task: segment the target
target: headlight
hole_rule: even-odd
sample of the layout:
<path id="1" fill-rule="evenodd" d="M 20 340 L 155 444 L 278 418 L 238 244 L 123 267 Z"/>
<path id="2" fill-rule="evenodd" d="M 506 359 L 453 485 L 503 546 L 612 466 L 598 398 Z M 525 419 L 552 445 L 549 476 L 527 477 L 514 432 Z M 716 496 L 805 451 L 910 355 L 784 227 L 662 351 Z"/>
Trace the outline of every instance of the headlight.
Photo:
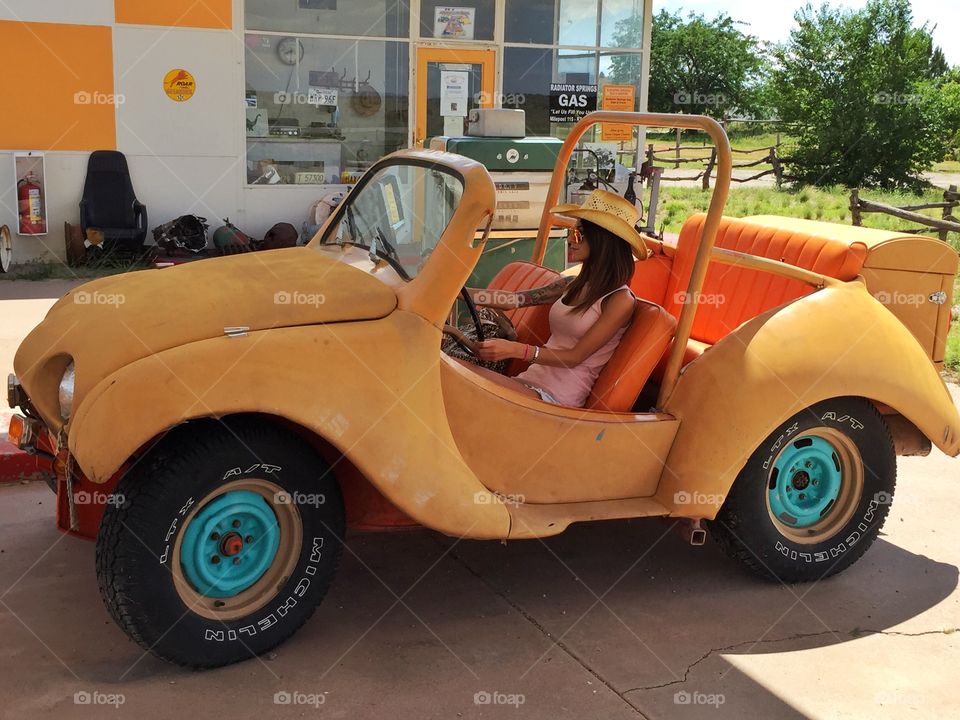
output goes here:
<path id="1" fill-rule="evenodd" d="M 72 409 L 74 392 L 75 374 L 75 367 L 73 362 L 70 362 L 65 371 L 59 386 L 59 400 L 61 416 L 64 422 L 69 421 Z"/>

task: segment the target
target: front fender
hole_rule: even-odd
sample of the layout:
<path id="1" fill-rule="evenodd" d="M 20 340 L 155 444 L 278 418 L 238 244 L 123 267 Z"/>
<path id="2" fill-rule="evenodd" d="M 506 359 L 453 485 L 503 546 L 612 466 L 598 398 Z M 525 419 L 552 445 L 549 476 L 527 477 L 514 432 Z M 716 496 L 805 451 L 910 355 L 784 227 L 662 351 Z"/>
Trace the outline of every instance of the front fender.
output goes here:
<path id="1" fill-rule="evenodd" d="M 242 337 L 220 337 L 188 344 L 137 360 L 104 379 L 84 398 L 69 426 L 69 447 L 80 468 L 94 482 L 105 482 L 141 447 L 171 427 L 190 419 L 256 411 L 283 417 L 316 433 L 342 452 L 396 506 L 419 523 L 451 535 L 484 538 L 505 538 L 509 531 L 509 511 L 486 490 L 463 461 L 449 429 L 442 398 L 439 359 L 440 332 L 414 314 L 398 311 L 381 320 L 265 330 Z"/>
<path id="2" fill-rule="evenodd" d="M 889 405 L 913 423 L 948 456 L 960 454 L 960 417 L 946 386 L 923 349 L 902 323 L 867 291 L 861 282 L 836 283 L 797 301 L 754 318 L 720 341 L 687 367 L 664 410 L 682 420 L 656 498 L 680 516 L 714 518 L 738 474 L 758 445 L 777 427 L 794 414 L 822 400 L 842 396 L 859 396 Z M 691 504 L 675 502 L 676 497 L 695 501 Z"/>

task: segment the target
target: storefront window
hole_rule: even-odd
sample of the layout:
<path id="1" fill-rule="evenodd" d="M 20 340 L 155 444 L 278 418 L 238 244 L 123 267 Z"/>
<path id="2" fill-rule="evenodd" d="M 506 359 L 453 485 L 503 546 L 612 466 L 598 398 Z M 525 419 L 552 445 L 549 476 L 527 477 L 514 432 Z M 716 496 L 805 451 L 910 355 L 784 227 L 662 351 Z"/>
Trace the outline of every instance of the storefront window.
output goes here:
<path id="1" fill-rule="evenodd" d="M 642 48 L 643 18 L 643 0 L 603 0 L 601 27 L 601 46 L 607 48 L 618 47 L 636 49 Z"/>
<path id="2" fill-rule="evenodd" d="M 506 42 L 548 44 L 554 44 L 555 18 L 555 12 L 556 0 L 507 0 L 506 5 L 505 24 L 504 33 Z"/>
<path id="3" fill-rule="evenodd" d="M 596 46 L 597 26 L 598 4 L 597 0 L 559 0 L 559 23 L 558 44 L 563 45 Z"/>
<path id="4" fill-rule="evenodd" d="M 247 33 L 246 38 L 246 95 L 247 179 L 250 184 L 313 184 L 351 182 L 377 159 L 407 145 L 409 63 L 407 42 L 359 41 Z"/>
<path id="5" fill-rule="evenodd" d="M 433 0 L 421 0 L 421 38 L 432 38 L 440 40 L 475 40 L 490 41 L 494 40 L 495 0 L 470 0 L 470 5 L 453 5 Z"/>
<path id="6" fill-rule="evenodd" d="M 504 73 L 503 107 L 515 107 L 525 110 L 528 135 L 561 136 L 565 133 L 563 126 L 549 123 L 550 83 L 597 84 L 597 57 L 595 51 L 566 49 L 557 50 L 536 48 L 506 47 L 504 53 L 504 67 L 517 68 L 517 72 Z"/>
<path id="7" fill-rule="evenodd" d="M 602 51 L 599 56 L 600 84 L 602 86 L 608 83 L 620 85 L 629 85 L 633 87 L 635 92 L 635 98 L 639 100 L 641 57 L 640 53 L 614 53 L 606 51 Z M 638 107 L 636 103 L 632 110 L 636 111 Z"/>
<path id="8" fill-rule="evenodd" d="M 246 30 L 273 31 L 295 33 L 407 38 L 409 34 L 409 0 L 282 0 L 245 0 Z"/>

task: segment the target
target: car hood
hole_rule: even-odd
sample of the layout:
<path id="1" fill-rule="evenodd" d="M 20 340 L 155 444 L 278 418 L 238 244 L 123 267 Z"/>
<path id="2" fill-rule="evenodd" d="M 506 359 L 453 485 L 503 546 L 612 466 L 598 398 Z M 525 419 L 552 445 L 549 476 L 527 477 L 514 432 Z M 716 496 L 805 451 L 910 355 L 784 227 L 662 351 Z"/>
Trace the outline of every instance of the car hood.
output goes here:
<path id="1" fill-rule="evenodd" d="M 78 287 L 56 302 L 42 322 L 23 341 L 14 360 L 16 375 L 39 412 L 49 422 L 59 416 L 57 390 L 65 367 L 72 358 L 76 367 L 75 406 L 89 389 L 118 369 L 141 358 L 178 346 L 224 335 L 227 328 L 243 328 L 252 331 L 323 323 L 359 321 L 384 317 L 394 310 L 398 302 L 395 291 L 369 274 L 304 246 L 200 261 L 166 269 L 141 271 L 99 279 Z"/>

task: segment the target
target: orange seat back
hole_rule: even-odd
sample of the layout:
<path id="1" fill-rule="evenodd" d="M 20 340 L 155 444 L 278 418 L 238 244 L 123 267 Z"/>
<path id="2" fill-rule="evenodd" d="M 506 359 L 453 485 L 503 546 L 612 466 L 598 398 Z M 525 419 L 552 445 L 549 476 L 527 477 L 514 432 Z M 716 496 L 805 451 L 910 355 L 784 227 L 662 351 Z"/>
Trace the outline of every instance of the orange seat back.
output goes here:
<path id="1" fill-rule="evenodd" d="M 614 353 L 599 375 L 585 404 L 585 408 L 615 412 L 627 412 L 631 411 L 640 393 L 673 337 L 676 326 L 676 319 L 657 304 L 637 298 L 633 319 Z"/>
<path id="2" fill-rule="evenodd" d="M 561 276 L 557 271 L 526 261 L 514 261 L 502 268 L 488 285 L 489 289 L 494 289 L 515 292 L 541 287 L 550 284 Z M 529 345 L 545 345 L 550 337 L 549 313 L 550 305 L 539 305 L 519 308 L 505 311 L 505 315 L 509 318 L 517 332 L 517 341 Z M 514 376 L 522 371 L 529 365 L 518 360 L 511 360 L 508 365 L 506 375 Z"/>
<path id="3" fill-rule="evenodd" d="M 692 339 L 712 345 L 746 321 L 766 311 L 810 293 L 814 289 L 804 283 L 768 273 L 712 262 L 709 267 L 691 334 Z M 801 231 L 770 227 L 744 220 L 724 217 L 718 232 L 716 247 L 750 254 L 783 262 L 846 281 L 856 278 L 862 268 L 868 248 L 860 242 L 851 243 Z M 701 214 L 691 217 L 682 228 L 674 259 L 671 277 L 665 296 L 664 306 L 675 318 L 679 316 L 706 216 Z"/>

